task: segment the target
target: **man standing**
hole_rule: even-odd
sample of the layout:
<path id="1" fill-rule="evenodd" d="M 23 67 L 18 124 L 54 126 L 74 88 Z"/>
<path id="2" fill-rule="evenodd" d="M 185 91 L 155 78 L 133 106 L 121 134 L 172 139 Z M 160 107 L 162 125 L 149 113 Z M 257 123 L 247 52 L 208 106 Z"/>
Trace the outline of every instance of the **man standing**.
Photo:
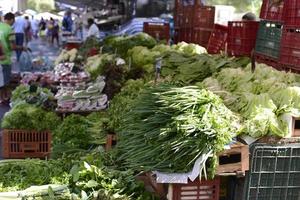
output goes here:
<path id="1" fill-rule="evenodd" d="M 62 22 L 63 30 L 68 32 L 72 32 L 73 21 L 72 18 L 72 13 L 71 11 L 67 11 L 65 14 L 65 15 Z"/>
<path id="2" fill-rule="evenodd" d="M 23 18 L 19 12 L 16 13 L 15 23 L 13 25 L 14 30 L 15 34 L 16 40 L 15 42 L 17 46 L 23 46 L 24 40 L 25 31 L 26 27 L 26 22 L 24 18 Z M 18 63 L 22 52 L 23 51 L 17 50 L 16 50 L 17 59 Z"/>
<path id="3" fill-rule="evenodd" d="M 100 38 L 100 34 L 98 26 L 94 23 L 94 19 L 90 18 L 87 21 L 88 25 L 88 29 L 87 38 L 92 37 L 96 37 L 98 39 Z"/>
<path id="4" fill-rule="evenodd" d="M 10 96 L 8 87 L 6 86 L 9 84 L 11 76 L 11 67 L 12 63 L 11 60 L 12 50 L 20 50 L 18 51 L 26 50 L 26 47 L 20 46 L 16 46 L 14 42 L 15 40 L 15 35 L 13 31 L 12 26 L 14 24 L 15 20 L 15 15 L 12 13 L 7 13 L 4 17 L 4 22 L 0 22 L 0 41 L 2 49 L 4 54 L 4 58 L 0 60 L 0 99 L 0 103 L 7 103 L 9 100 L 9 96 Z"/>

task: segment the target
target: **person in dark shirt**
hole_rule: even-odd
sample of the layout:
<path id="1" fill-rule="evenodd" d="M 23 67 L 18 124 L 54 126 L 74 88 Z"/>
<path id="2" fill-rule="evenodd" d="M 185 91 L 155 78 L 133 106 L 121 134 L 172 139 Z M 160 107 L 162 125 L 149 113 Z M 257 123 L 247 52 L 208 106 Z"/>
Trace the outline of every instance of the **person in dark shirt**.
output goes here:
<path id="1" fill-rule="evenodd" d="M 54 40 L 56 40 L 58 48 L 59 46 L 59 26 L 57 21 L 54 21 L 53 26 L 52 32 L 52 36 L 51 43 L 54 44 Z"/>
<path id="2" fill-rule="evenodd" d="M 46 29 L 46 23 L 44 19 L 42 17 L 41 20 L 39 23 L 39 33 L 41 37 L 44 33 Z"/>
<path id="3" fill-rule="evenodd" d="M 65 15 L 62 22 L 63 30 L 65 31 L 72 32 L 73 21 L 71 15 L 72 14 L 71 11 L 67 11 L 65 14 Z"/>

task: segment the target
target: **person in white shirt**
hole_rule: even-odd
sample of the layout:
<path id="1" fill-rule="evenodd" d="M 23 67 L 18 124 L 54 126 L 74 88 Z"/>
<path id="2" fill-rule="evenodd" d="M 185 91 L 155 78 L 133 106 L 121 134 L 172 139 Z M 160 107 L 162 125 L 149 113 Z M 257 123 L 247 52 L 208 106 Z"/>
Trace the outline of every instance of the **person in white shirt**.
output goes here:
<path id="1" fill-rule="evenodd" d="M 39 26 L 39 22 L 35 19 L 33 18 L 35 17 L 32 17 L 31 24 L 32 31 L 33 33 L 33 37 L 36 39 L 38 36 Z"/>
<path id="2" fill-rule="evenodd" d="M 98 26 L 94 23 L 94 19 L 90 18 L 87 20 L 88 24 L 88 29 L 87 38 L 91 37 L 95 37 L 99 39 L 100 37 L 100 32 Z"/>
<path id="3" fill-rule="evenodd" d="M 17 12 L 16 15 L 15 21 L 13 25 L 13 27 L 15 34 L 16 39 L 15 42 L 17 46 L 23 46 L 24 42 L 24 37 L 25 33 L 26 25 L 27 24 L 25 18 L 22 17 L 21 14 Z M 20 50 L 16 50 L 17 60 L 18 61 L 19 61 L 22 51 Z"/>

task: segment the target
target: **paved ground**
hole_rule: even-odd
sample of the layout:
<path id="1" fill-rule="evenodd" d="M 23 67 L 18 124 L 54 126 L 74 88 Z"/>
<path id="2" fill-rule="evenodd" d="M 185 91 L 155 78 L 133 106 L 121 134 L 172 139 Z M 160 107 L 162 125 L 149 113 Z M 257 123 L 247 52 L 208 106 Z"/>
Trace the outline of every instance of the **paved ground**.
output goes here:
<path id="1" fill-rule="evenodd" d="M 59 53 L 59 49 L 57 46 L 51 45 L 46 41 L 41 39 L 36 39 L 29 43 L 28 46 L 32 51 L 32 58 L 43 57 L 47 59 L 52 63 L 58 55 Z M 7 106 L 0 105 L 0 120 L 2 120 L 3 116 L 9 109 L 9 107 Z M 20 71 L 20 68 L 16 62 L 16 58 L 14 56 L 13 60 L 13 64 L 14 63 L 12 67 L 13 71 Z M 0 136 L 0 160 L 1 158 L 2 153 L 1 150 L 1 134 Z"/>

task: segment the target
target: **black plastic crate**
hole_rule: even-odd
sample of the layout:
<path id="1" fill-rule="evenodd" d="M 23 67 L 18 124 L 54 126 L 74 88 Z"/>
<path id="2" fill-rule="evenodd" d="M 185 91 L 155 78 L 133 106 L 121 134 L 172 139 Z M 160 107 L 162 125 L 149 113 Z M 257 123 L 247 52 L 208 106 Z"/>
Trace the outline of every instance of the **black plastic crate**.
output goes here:
<path id="1" fill-rule="evenodd" d="M 245 200 L 300 200 L 300 144 L 291 144 L 289 145 L 279 146 L 275 146 L 257 145 L 252 148 L 251 161 L 251 165 L 248 177 L 248 181 L 246 189 L 246 196 Z"/>
<path id="2" fill-rule="evenodd" d="M 283 24 L 280 22 L 271 21 L 263 20 L 265 21 L 260 21 L 257 36 L 255 48 L 255 52 L 260 54 L 263 55 L 278 59 L 280 55 L 280 48 L 282 33 Z"/>

